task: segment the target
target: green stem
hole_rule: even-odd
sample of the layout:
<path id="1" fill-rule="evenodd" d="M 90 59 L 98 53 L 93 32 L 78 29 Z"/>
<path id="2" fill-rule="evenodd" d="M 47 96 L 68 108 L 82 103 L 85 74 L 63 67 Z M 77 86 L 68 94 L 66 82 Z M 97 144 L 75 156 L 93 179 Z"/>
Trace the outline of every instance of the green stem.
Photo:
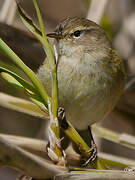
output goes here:
<path id="1" fill-rule="evenodd" d="M 65 133 L 79 148 L 80 152 L 88 158 L 91 156 L 91 152 L 87 152 L 92 148 L 90 148 L 78 133 L 74 128 L 68 120 L 67 122 L 69 127 L 65 130 L 63 129 Z M 94 162 L 91 163 L 91 166 L 96 169 L 106 169 L 103 163 L 97 158 Z"/>
<path id="2" fill-rule="evenodd" d="M 49 59 L 51 69 L 52 77 L 52 112 L 55 118 L 56 117 L 57 117 L 58 101 L 58 90 L 57 75 L 57 71 L 55 58 L 54 56 L 53 49 L 46 36 L 46 34 L 43 21 L 38 5 L 36 0 L 33 0 L 34 5 L 36 10 L 39 22 L 42 33 L 43 40 L 42 42 L 43 46 L 45 49 L 45 51 L 47 55 L 48 61 Z"/>
<path id="3" fill-rule="evenodd" d="M 38 8 L 37 0 L 33 0 L 34 5 L 36 10 L 39 22 L 42 34 L 42 40 L 41 42 L 45 50 L 47 57 L 47 58 L 49 61 L 51 69 L 52 81 L 52 97 L 51 110 L 50 114 L 51 113 L 53 117 L 52 120 L 54 120 L 50 122 L 50 127 L 53 131 L 55 135 L 59 142 L 60 142 L 60 133 L 59 124 L 57 116 L 58 108 L 58 89 L 57 74 L 57 70 L 56 61 L 54 56 L 53 49 L 46 36 L 46 34 L 42 17 L 40 11 L 39 6 Z M 60 147 L 56 145 L 55 150 L 53 149 L 58 156 L 58 157 L 62 157 L 61 147 Z M 51 143 L 55 143 L 54 142 L 50 142 L 50 146 L 51 148 Z M 53 145 L 52 147 L 54 147 Z M 51 137 L 51 134 L 50 135 Z"/>
<path id="4" fill-rule="evenodd" d="M 52 63 L 51 66 L 51 67 L 55 67 L 55 59 L 53 53 L 53 49 L 46 36 L 45 28 L 44 25 L 43 20 L 41 15 L 40 10 L 39 8 L 36 0 L 33 0 L 34 5 L 36 10 L 39 22 L 42 33 L 43 41 L 42 40 L 43 46 L 44 47 L 48 58 L 49 58 L 49 62 Z"/>
<path id="5" fill-rule="evenodd" d="M 85 153 L 88 154 L 88 152 L 90 149 L 90 148 L 85 142 L 82 138 L 74 128 L 70 122 L 68 120 L 67 122 L 69 126 L 69 128 L 65 130 L 64 129 L 65 135 L 66 133 L 69 138 L 70 136 L 70 138 L 74 143 L 78 145 L 80 150 Z"/>

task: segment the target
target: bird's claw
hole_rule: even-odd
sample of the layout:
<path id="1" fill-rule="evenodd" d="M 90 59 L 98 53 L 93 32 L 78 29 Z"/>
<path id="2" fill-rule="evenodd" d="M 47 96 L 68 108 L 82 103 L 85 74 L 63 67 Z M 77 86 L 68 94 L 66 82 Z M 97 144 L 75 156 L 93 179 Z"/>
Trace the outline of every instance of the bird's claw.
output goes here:
<path id="1" fill-rule="evenodd" d="M 58 109 L 58 118 L 61 118 L 63 120 L 65 117 L 65 112 L 64 108 L 60 107 Z"/>
<path id="2" fill-rule="evenodd" d="M 67 130 L 69 127 L 69 125 L 66 120 L 66 116 L 65 109 L 61 107 L 58 109 L 58 118 L 60 122 L 60 127 L 65 130 Z"/>
<path id="3" fill-rule="evenodd" d="M 89 154 L 90 152 L 90 157 L 81 165 L 84 167 L 85 167 L 91 162 L 95 161 L 95 160 L 97 157 L 97 147 L 95 143 L 94 144 L 92 140 L 92 145 L 91 143 L 92 146 L 88 152 Z"/>

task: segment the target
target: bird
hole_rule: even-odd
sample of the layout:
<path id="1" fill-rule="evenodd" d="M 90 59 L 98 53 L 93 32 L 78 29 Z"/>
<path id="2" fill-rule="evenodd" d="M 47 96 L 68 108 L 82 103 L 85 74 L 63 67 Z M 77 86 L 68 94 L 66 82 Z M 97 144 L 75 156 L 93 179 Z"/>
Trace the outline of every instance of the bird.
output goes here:
<path id="1" fill-rule="evenodd" d="M 59 105 L 65 109 L 66 113 L 66 117 L 76 129 L 83 131 L 89 127 L 93 124 L 102 120 L 106 118 L 113 109 L 117 103 L 123 91 L 126 80 L 126 76 L 124 64 L 123 60 L 121 59 L 116 50 L 113 49 L 112 45 L 103 28 L 94 22 L 84 18 L 73 17 L 75 18 L 67 18 L 61 21 L 56 28 L 54 32 L 48 34 L 47 36 L 56 40 L 55 44 L 58 52 L 57 69 L 58 84 L 59 100 Z M 37 74 L 38 77 L 45 87 L 49 95 L 51 95 L 51 80 L 49 60 L 46 58 L 43 64 L 39 68 Z"/>

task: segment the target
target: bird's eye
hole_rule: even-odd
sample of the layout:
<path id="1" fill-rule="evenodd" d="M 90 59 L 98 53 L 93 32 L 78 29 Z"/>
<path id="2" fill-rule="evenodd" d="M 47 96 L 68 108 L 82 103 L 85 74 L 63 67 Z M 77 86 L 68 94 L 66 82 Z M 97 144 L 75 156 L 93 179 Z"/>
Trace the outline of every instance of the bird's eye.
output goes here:
<path id="1" fill-rule="evenodd" d="M 79 37 L 81 33 L 81 32 L 82 31 L 78 30 L 73 33 L 74 37 Z"/>

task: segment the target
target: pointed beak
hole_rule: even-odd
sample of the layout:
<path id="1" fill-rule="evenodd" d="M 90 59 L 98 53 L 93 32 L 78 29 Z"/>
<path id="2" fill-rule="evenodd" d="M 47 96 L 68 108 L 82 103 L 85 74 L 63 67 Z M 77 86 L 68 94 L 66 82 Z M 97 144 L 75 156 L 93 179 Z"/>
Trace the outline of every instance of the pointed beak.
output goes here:
<path id="1" fill-rule="evenodd" d="M 47 36 L 51 38 L 59 39 L 63 39 L 63 36 L 62 35 L 57 33 L 58 32 L 54 32 L 52 33 L 48 33 Z"/>

